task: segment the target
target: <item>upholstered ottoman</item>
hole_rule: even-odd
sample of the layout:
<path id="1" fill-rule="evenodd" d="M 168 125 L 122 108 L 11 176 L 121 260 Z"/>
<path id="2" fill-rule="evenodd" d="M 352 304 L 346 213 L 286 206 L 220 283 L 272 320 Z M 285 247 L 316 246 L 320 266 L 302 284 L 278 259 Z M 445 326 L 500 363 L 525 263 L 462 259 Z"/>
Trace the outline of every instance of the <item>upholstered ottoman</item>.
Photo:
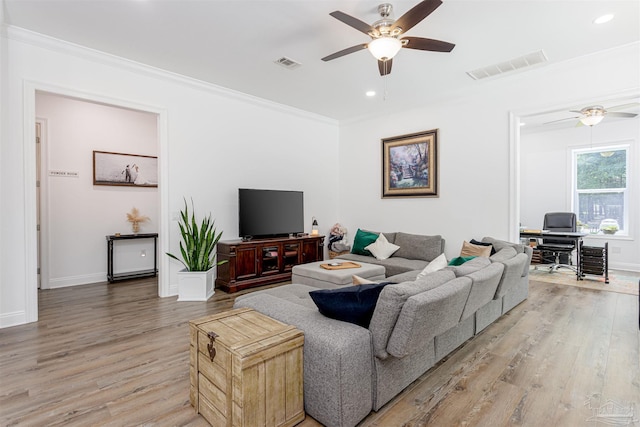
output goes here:
<path id="1" fill-rule="evenodd" d="M 333 259 L 329 261 L 321 261 L 297 265 L 292 268 L 292 283 L 313 286 L 319 288 L 331 289 L 352 284 L 352 276 L 356 275 L 363 278 L 374 281 L 383 280 L 385 277 L 385 269 L 383 266 L 359 262 L 357 263 L 361 267 L 330 270 L 321 267 L 322 264 L 341 263 L 351 263 L 351 261 L 339 259 Z"/>

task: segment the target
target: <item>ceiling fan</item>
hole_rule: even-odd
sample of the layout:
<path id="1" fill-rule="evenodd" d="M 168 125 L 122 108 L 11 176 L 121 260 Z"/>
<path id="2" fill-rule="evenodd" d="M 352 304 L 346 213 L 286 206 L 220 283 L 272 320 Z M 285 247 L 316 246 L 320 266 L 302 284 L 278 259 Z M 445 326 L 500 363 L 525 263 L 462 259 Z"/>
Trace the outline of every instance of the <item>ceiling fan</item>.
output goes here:
<path id="1" fill-rule="evenodd" d="M 370 25 L 358 19 L 339 11 L 335 11 L 329 14 L 342 22 L 370 36 L 372 40 L 367 43 L 363 43 L 342 50 L 322 58 L 323 61 L 329 61 L 367 48 L 378 61 L 378 66 L 381 77 L 391 73 L 392 60 L 401 48 L 440 52 L 450 52 L 456 45 L 443 41 L 417 37 L 400 37 L 424 19 L 442 4 L 442 0 L 424 0 L 416 5 L 397 20 L 391 19 L 392 5 L 387 3 L 378 6 L 378 12 L 381 16 L 381 19 Z"/>
<path id="2" fill-rule="evenodd" d="M 607 109 L 600 105 L 595 105 L 586 107 L 579 110 L 570 110 L 570 112 L 581 114 L 579 116 L 557 120 L 545 123 L 547 124 L 570 120 L 578 120 L 576 126 L 583 126 L 581 125 L 594 126 L 601 122 L 605 116 L 628 118 L 634 118 L 639 114 L 615 111 L 639 105 L 636 103 L 630 103 L 632 104 L 627 104 L 610 107 Z"/>

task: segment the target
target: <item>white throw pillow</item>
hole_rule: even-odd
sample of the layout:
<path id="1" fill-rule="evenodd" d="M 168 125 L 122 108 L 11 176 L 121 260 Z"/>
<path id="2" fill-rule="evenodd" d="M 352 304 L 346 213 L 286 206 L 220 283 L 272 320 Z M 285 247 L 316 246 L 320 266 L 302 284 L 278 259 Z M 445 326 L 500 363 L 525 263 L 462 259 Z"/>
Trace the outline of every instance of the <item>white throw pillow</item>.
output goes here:
<path id="1" fill-rule="evenodd" d="M 395 252 L 400 248 L 399 246 L 389 243 L 383 233 L 380 233 L 376 241 L 364 248 L 368 250 L 373 254 L 375 258 L 379 260 L 383 260 L 388 258 Z"/>
<path id="2" fill-rule="evenodd" d="M 440 270 L 446 267 L 448 263 L 444 254 L 445 253 L 441 254 L 433 260 L 418 274 L 417 279 L 424 277 L 430 273 Z"/>

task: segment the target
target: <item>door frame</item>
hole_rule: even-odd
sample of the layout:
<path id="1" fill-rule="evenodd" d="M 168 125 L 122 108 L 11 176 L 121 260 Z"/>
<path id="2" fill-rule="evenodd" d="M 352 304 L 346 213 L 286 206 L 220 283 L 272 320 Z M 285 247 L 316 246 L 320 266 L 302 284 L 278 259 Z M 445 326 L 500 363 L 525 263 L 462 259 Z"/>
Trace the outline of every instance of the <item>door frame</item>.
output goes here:
<path id="1" fill-rule="evenodd" d="M 23 120 L 23 149 L 25 193 L 25 233 L 26 251 L 25 274 L 25 311 L 26 323 L 38 321 L 37 237 L 36 216 L 37 209 L 36 200 L 36 155 L 35 150 L 36 92 L 45 92 L 61 96 L 74 98 L 83 101 L 98 103 L 155 114 L 157 115 L 159 184 L 158 182 L 160 212 L 159 227 L 159 254 L 169 252 L 169 244 L 168 157 L 168 137 L 167 112 L 164 108 L 111 97 L 101 94 L 91 93 L 35 81 L 25 81 L 23 88 L 24 109 Z M 162 297 L 170 296 L 169 281 L 169 266 L 168 257 L 159 256 L 158 295 Z M 42 258 L 47 257 L 46 248 L 43 246 Z"/>

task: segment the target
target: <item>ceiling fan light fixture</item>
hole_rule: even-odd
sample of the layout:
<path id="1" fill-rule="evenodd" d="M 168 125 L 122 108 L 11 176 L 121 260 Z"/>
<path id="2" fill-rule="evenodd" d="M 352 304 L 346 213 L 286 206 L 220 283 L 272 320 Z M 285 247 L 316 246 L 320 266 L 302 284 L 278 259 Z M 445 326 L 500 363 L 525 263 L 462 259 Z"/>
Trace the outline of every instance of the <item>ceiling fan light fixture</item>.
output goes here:
<path id="1" fill-rule="evenodd" d="M 384 61 L 391 59 L 398 53 L 402 46 L 401 41 L 394 37 L 380 37 L 370 42 L 367 47 L 370 52 L 377 60 Z"/>
<path id="2" fill-rule="evenodd" d="M 602 114 L 589 114 L 585 116 L 580 118 L 580 121 L 583 125 L 592 126 L 596 125 L 600 123 L 604 117 L 604 115 Z"/>

